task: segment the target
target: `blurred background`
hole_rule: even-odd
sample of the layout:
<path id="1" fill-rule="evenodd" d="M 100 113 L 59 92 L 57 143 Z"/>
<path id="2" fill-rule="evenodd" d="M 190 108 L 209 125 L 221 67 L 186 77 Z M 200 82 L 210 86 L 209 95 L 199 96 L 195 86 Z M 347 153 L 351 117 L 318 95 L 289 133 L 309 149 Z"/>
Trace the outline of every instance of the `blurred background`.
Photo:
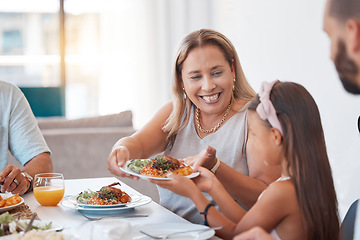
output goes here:
<path id="1" fill-rule="evenodd" d="M 322 18 L 325 0 L 313 1 L 259 0 L 55 0 L 0 0 L 0 79 L 16 84 L 24 91 L 38 91 L 37 96 L 43 96 L 41 101 L 47 101 L 45 90 L 55 99 L 51 106 L 58 109 L 57 114 L 70 119 L 116 113 L 126 110 L 133 111 L 135 129 L 139 129 L 148 121 L 163 104 L 170 100 L 170 81 L 174 57 L 179 43 L 183 37 L 192 31 L 202 28 L 211 28 L 219 31 L 228 37 L 237 49 L 245 74 L 253 88 L 258 91 L 262 81 L 280 80 L 297 82 L 305 86 L 314 97 L 320 110 L 338 197 L 340 216 L 343 217 L 351 203 L 360 196 L 360 135 L 357 129 L 357 119 L 360 114 L 360 96 L 354 96 L 345 92 L 339 80 L 333 64 L 330 60 L 330 43 L 322 28 Z"/>

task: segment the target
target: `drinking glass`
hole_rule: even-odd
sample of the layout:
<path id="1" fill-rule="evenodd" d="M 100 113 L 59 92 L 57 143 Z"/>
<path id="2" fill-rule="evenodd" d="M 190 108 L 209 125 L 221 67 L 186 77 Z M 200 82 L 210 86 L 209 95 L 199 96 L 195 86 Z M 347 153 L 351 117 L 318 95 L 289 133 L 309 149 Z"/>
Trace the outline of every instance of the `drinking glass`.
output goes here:
<path id="1" fill-rule="evenodd" d="M 34 179 L 33 188 L 34 195 L 38 203 L 42 205 L 43 206 L 55 206 L 60 202 L 64 195 L 64 189 L 65 191 L 64 182 L 64 178 L 62 174 L 60 173 L 39 173 L 41 174 L 36 174 Z"/>

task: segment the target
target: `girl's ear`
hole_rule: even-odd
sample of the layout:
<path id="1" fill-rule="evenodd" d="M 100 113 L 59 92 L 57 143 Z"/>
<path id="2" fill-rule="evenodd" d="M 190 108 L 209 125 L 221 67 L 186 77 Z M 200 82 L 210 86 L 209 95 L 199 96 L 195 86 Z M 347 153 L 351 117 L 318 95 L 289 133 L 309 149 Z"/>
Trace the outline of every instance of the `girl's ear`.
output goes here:
<path id="1" fill-rule="evenodd" d="M 359 53 L 360 51 L 360 23 L 353 19 L 348 19 L 345 25 L 345 39 L 348 50 L 351 55 L 355 53 Z"/>
<path id="2" fill-rule="evenodd" d="M 283 139 L 281 134 L 279 130 L 275 128 L 271 128 L 271 131 L 273 135 L 273 139 L 276 146 L 280 146 L 282 143 L 282 139 Z"/>

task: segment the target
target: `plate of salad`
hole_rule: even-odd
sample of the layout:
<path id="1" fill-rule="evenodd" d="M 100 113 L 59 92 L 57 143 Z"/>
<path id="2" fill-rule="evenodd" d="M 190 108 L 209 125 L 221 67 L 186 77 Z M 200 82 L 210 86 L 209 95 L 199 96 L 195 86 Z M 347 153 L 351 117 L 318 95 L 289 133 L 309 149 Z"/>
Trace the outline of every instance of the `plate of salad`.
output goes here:
<path id="1" fill-rule="evenodd" d="M 136 202 L 140 200 L 142 196 L 136 195 L 129 195 L 117 187 L 113 187 L 116 185 L 120 185 L 120 183 L 116 182 L 107 186 L 102 187 L 97 191 L 93 191 L 89 189 L 83 191 L 77 195 L 71 196 L 68 200 L 75 205 L 79 207 L 88 208 L 112 208 L 125 207 L 127 204 Z"/>
<path id="2" fill-rule="evenodd" d="M 30 220 L 18 220 L 8 212 L 7 212 L 0 214 L 0 236 L 4 236 L 16 234 L 23 233 L 26 228 L 28 225 Z M 34 220 L 30 230 L 54 231 L 62 231 L 63 227 L 55 224 L 51 222 L 47 221 Z"/>

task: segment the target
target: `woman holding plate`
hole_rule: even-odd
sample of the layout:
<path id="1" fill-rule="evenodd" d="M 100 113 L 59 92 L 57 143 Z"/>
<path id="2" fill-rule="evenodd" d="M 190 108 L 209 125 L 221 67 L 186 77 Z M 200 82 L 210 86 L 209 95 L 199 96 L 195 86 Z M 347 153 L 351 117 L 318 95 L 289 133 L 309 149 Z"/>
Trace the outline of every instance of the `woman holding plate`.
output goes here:
<path id="1" fill-rule="evenodd" d="M 115 144 L 107 162 L 109 171 L 114 174 L 121 177 L 131 177 L 119 168 L 131 159 L 147 158 L 162 152 L 166 155 L 179 159 L 183 159 L 189 156 L 194 156 L 203 150 L 196 159 L 200 159 L 201 164 L 214 172 L 218 178 L 235 200 L 246 208 L 250 208 L 256 201 L 260 193 L 272 182 L 280 176 L 280 168 L 268 167 L 262 162 L 246 162 L 245 147 L 247 132 L 247 103 L 256 95 L 248 83 L 242 70 L 236 50 L 230 41 L 222 34 L 213 30 L 201 29 L 186 36 L 181 45 L 175 62 L 172 89 L 173 100 L 161 108 L 155 116 L 141 129 L 129 137 L 122 138 Z M 173 193 L 163 188 L 159 188 L 160 203 L 167 208 L 194 223 L 203 223 L 203 218 L 199 213 L 191 200 Z M 207 146 L 211 146 L 218 150 L 217 155 L 221 161 L 211 157 L 215 155 L 213 148 Z"/>

